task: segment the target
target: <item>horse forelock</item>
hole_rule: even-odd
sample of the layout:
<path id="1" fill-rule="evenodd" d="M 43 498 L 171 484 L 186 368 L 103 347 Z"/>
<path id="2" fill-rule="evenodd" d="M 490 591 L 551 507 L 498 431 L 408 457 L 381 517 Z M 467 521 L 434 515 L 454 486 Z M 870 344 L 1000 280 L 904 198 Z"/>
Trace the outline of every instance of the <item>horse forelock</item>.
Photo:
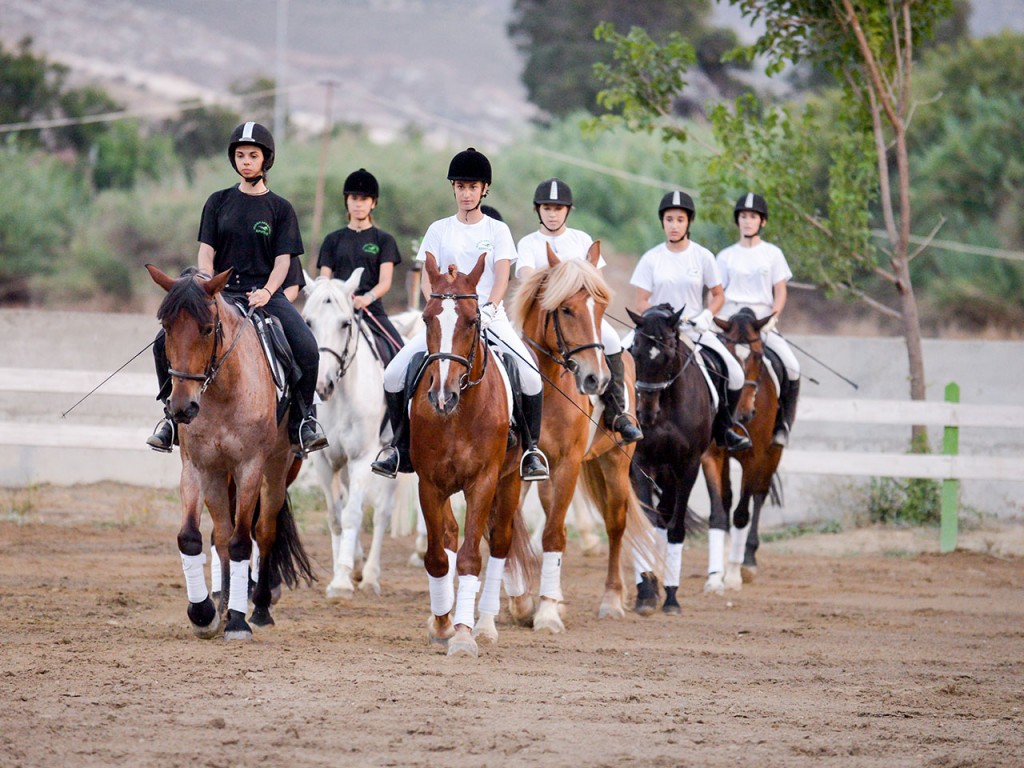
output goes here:
<path id="1" fill-rule="evenodd" d="M 343 281 L 334 279 L 317 280 L 311 293 L 307 296 L 303 312 L 304 317 L 319 312 L 328 303 L 335 303 L 339 306 L 351 306 L 351 297 L 345 290 Z"/>
<path id="2" fill-rule="evenodd" d="M 583 290 L 598 303 L 609 304 L 612 298 L 612 291 L 596 267 L 582 259 L 570 259 L 547 270 L 548 277 L 539 296 L 539 304 L 544 311 L 552 311 L 568 299 Z"/>
<path id="3" fill-rule="evenodd" d="M 205 325 L 212 322 L 211 298 L 196 281 L 192 275 L 189 274 L 176 280 L 164 298 L 157 312 L 157 319 L 162 322 L 171 321 L 181 313 L 185 312 L 196 320 L 199 325 Z"/>

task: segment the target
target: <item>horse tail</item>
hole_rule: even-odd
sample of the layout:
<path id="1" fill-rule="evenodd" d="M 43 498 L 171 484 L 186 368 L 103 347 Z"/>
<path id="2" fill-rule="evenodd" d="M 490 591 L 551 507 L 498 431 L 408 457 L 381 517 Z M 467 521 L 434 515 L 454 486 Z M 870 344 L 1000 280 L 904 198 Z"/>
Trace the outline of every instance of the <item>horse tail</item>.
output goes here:
<path id="1" fill-rule="evenodd" d="M 708 526 L 708 521 L 703 518 L 690 507 L 687 505 L 684 521 L 684 530 L 686 535 L 700 535 L 706 533 Z"/>
<path id="2" fill-rule="evenodd" d="M 291 509 L 290 497 L 286 494 L 282 507 L 278 512 L 276 526 L 276 536 L 271 551 L 270 564 L 272 584 L 282 582 L 290 588 L 296 588 L 300 577 L 305 579 L 309 586 L 316 580 L 309 557 L 301 542 L 295 519 Z"/>
<path id="3" fill-rule="evenodd" d="M 530 532 L 525 521 L 521 504 L 517 504 L 513 517 L 512 541 L 506 566 L 514 582 L 524 585 L 528 594 L 532 592 L 533 588 L 538 584 L 540 568 L 538 557 L 532 546 Z"/>

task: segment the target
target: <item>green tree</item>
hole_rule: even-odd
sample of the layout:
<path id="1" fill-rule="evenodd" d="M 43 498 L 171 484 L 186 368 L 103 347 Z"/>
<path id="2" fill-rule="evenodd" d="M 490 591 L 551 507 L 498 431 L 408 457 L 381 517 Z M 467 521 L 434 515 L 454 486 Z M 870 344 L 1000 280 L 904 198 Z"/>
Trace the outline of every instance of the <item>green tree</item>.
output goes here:
<path id="1" fill-rule="evenodd" d="M 593 72 L 593 65 L 604 59 L 605 50 L 591 33 L 598 23 L 607 22 L 620 27 L 638 26 L 649 30 L 656 41 L 664 42 L 670 30 L 676 30 L 695 46 L 699 66 L 715 86 L 723 92 L 734 95 L 741 90 L 723 63 L 721 54 L 737 44 L 732 30 L 708 27 L 706 21 L 711 5 L 710 0 L 692 0 L 688 2 L 665 2 L 661 0 L 575 0 L 569 3 L 558 0 L 516 0 L 513 6 L 513 18 L 508 27 L 510 36 L 526 59 L 522 79 L 533 103 L 555 116 L 563 116 L 581 109 L 595 111 L 595 101 L 600 85 Z M 741 61 L 729 65 L 732 69 L 746 67 Z"/>
<path id="2" fill-rule="evenodd" d="M 172 143 L 169 137 L 161 135 L 150 137 L 145 135 L 136 120 L 121 120 L 111 124 L 110 128 L 97 140 L 93 176 L 93 182 L 98 190 L 111 188 L 126 189 L 133 187 L 141 177 L 158 178 L 177 172 Z"/>
<path id="3" fill-rule="evenodd" d="M 241 116 L 233 110 L 215 106 L 194 108 L 184 107 L 179 117 L 164 123 L 163 132 L 171 137 L 175 151 L 179 157 L 189 181 L 193 181 L 195 166 L 201 159 L 221 155 L 227 151 L 227 139 L 233 130 L 241 121 Z"/>
<path id="4" fill-rule="evenodd" d="M 920 3 L 901 0 L 731 0 L 747 16 L 763 23 L 764 31 L 747 53 L 764 57 L 769 74 L 778 74 L 786 65 L 804 62 L 821 65 L 841 83 L 838 112 L 830 113 L 811 103 L 798 116 L 787 110 L 765 110 L 752 100 L 740 100 L 732 110 L 721 105 L 712 112 L 718 153 L 710 165 L 711 195 L 723 210 L 727 194 L 756 187 L 774 202 L 773 219 L 786 229 L 788 253 L 798 249 L 820 260 L 819 282 L 857 294 L 875 308 L 899 320 L 908 355 L 911 398 L 924 400 L 926 387 L 918 310 L 910 274 L 912 209 L 910 191 L 909 124 L 915 104 L 911 90 L 915 48 L 952 9 L 949 0 Z M 661 130 L 667 140 L 686 140 L 686 132 L 672 117 L 667 95 L 673 91 L 663 72 L 688 66 L 678 53 L 650 43 L 636 51 L 622 35 L 612 39 L 620 73 L 627 73 L 645 58 L 650 62 L 633 75 L 611 80 L 603 105 L 619 104 L 625 121 L 641 130 Z M 814 165 L 806 162 L 807 149 L 824 143 L 831 158 L 824 189 L 819 194 L 804 189 Z M 869 273 L 895 291 L 895 307 L 865 293 L 851 278 Z M 869 206 L 874 199 L 879 205 L 888 247 L 875 251 L 869 239 Z M 923 447 L 925 427 L 914 427 L 915 444 Z M 817 206 L 807 195 L 822 195 Z M 787 165 L 779 167 L 779 156 L 787 156 Z"/>

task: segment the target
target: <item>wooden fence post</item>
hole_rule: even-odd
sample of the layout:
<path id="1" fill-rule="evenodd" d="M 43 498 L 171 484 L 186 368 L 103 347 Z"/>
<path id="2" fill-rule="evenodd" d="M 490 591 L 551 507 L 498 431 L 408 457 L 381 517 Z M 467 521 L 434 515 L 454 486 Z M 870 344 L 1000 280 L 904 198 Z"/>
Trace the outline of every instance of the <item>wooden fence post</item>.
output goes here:
<path id="1" fill-rule="evenodd" d="M 957 544 L 960 484 L 959 479 L 945 479 L 942 484 L 941 499 L 940 552 L 945 553 L 955 551 Z M 958 454 L 959 438 L 959 427 L 946 425 L 944 429 L 943 444 L 943 455 L 954 456 Z M 945 389 L 945 401 L 951 403 L 960 403 L 960 387 L 954 382 L 950 382 Z"/>

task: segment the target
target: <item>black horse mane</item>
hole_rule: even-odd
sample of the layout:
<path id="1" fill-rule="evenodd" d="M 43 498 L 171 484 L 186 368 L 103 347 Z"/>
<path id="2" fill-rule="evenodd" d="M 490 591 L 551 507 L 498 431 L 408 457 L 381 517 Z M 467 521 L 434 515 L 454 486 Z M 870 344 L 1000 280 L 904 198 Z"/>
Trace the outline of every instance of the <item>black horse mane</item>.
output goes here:
<path id="1" fill-rule="evenodd" d="M 189 267 L 182 271 L 179 278 L 167 293 L 157 312 L 157 318 L 162 322 L 178 315 L 181 311 L 185 311 L 195 319 L 201 325 L 211 322 L 210 298 L 202 288 L 193 278 L 199 272 L 197 267 Z"/>

